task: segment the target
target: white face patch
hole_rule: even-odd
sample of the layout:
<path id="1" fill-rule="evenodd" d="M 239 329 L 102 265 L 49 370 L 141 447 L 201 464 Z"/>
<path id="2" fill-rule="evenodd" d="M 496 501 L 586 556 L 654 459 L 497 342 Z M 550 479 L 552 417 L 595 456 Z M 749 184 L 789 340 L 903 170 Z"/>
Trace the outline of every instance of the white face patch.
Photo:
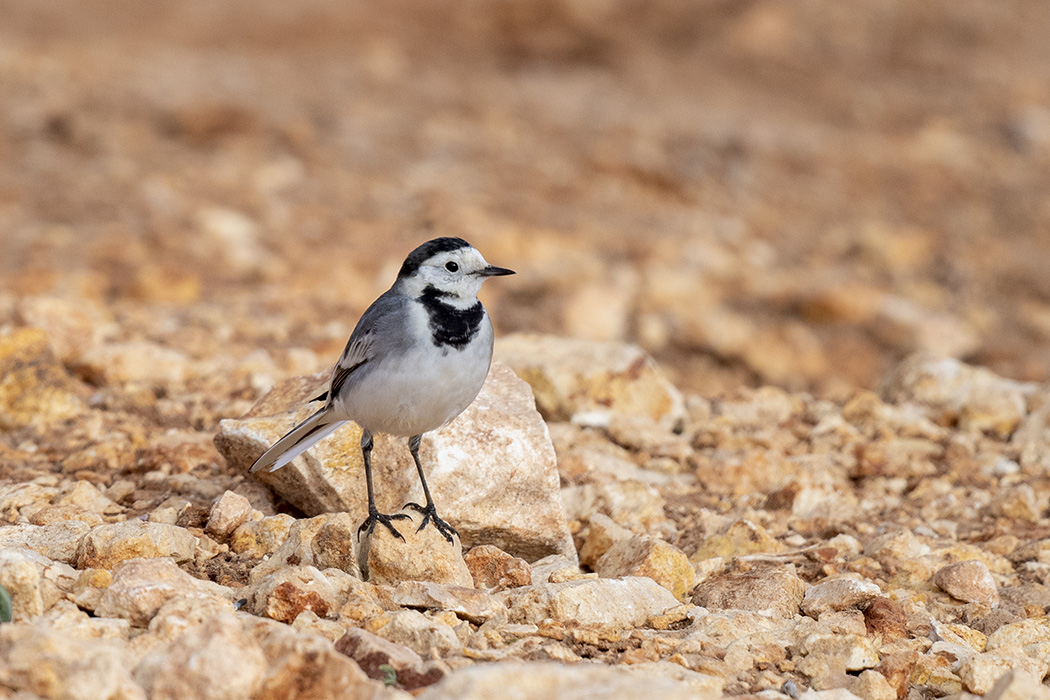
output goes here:
<path id="1" fill-rule="evenodd" d="M 440 297 L 447 304 L 458 307 L 463 307 L 473 305 L 485 278 L 475 274 L 489 266 L 479 251 L 472 247 L 466 247 L 455 250 L 438 253 L 423 263 L 413 275 L 404 281 L 406 294 L 416 297 L 428 290 Z"/>

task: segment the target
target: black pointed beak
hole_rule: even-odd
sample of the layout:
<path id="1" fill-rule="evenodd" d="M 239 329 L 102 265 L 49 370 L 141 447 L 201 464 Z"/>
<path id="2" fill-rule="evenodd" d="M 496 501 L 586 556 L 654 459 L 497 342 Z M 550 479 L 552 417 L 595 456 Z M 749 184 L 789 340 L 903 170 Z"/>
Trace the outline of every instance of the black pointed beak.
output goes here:
<path id="1" fill-rule="evenodd" d="M 515 271 L 505 268 L 490 265 L 474 273 L 478 276 L 482 277 L 503 276 L 515 274 Z"/>

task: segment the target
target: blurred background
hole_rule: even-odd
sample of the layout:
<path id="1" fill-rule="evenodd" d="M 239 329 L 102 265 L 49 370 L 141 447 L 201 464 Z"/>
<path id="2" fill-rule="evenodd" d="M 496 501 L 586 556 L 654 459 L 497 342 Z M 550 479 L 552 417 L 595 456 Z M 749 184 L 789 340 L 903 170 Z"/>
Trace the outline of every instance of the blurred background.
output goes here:
<path id="1" fill-rule="evenodd" d="M 149 341 L 201 377 L 248 365 L 274 372 L 312 371 L 331 364 L 364 307 L 390 284 L 405 253 L 428 237 L 457 234 L 475 243 L 492 263 L 519 270 L 483 291 L 499 333 L 530 331 L 639 343 L 655 355 L 681 387 L 711 395 L 742 385 L 770 384 L 837 397 L 876 384 L 898 359 L 920 348 L 959 357 L 1019 379 L 1050 380 L 1050 2 L 966 0 L 449 0 L 362 2 L 339 0 L 186 0 L 182 2 L 0 0 L 0 322 L 45 327 L 60 357 L 70 365 L 103 343 Z"/>

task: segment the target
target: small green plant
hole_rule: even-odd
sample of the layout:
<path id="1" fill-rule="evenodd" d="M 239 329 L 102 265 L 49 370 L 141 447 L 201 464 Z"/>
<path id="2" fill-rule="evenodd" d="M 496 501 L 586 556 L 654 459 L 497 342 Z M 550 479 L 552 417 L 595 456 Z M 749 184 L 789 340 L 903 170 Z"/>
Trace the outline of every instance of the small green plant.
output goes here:
<path id="1" fill-rule="evenodd" d="M 13 617 L 13 606 L 11 598 L 7 590 L 2 586 L 0 586 L 0 622 L 11 622 Z"/>
<path id="2" fill-rule="evenodd" d="M 385 686 L 393 686 L 397 685 L 397 675 L 395 670 L 390 664 L 383 664 L 378 666 L 378 669 L 383 672 L 384 675 L 383 682 Z"/>

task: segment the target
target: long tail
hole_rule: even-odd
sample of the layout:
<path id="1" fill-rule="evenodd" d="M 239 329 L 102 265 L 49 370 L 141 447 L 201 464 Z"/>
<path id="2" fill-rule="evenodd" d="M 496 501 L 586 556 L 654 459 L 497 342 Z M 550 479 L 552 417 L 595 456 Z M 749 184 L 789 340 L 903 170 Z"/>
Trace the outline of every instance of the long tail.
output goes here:
<path id="1" fill-rule="evenodd" d="M 342 420 L 331 421 L 323 407 L 296 426 L 258 458 L 250 469 L 251 473 L 266 469 L 272 472 L 288 463 L 319 441 L 329 435 L 346 422 Z"/>

